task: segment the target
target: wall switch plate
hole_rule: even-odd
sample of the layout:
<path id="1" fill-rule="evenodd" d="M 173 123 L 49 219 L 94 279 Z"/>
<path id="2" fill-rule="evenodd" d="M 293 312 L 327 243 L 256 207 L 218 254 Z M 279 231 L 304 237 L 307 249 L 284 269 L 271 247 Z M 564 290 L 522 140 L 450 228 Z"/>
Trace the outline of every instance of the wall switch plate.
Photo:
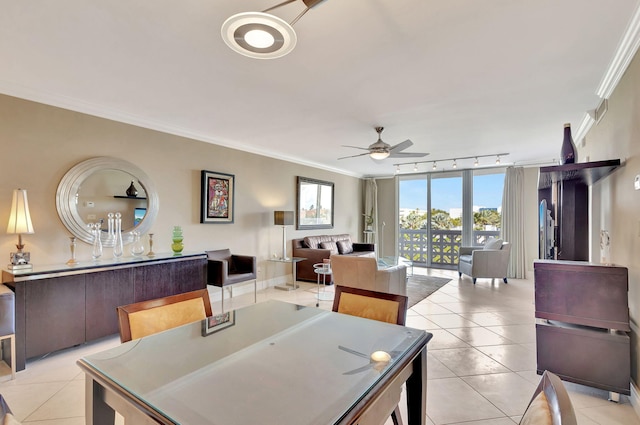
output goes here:
<path id="1" fill-rule="evenodd" d="M 634 189 L 636 190 L 640 190 L 640 175 L 636 175 L 635 177 L 634 184 Z"/>

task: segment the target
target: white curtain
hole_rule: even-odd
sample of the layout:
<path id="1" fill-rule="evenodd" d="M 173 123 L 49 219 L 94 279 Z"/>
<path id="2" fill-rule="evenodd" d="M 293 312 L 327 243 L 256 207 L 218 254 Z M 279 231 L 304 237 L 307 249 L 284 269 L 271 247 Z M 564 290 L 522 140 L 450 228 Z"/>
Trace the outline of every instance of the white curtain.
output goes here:
<path id="1" fill-rule="evenodd" d="M 364 215 L 370 215 L 373 219 L 372 229 L 374 232 L 371 236 L 371 241 L 377 245 L 378 241 L 378 212 L 377 189 L 377 184 L 375 179 L 370 178 L 365 180 L 364 195 Z M 366 229 L 365 217 L 362 217 L 363 223 L 363 229 Z"/>
<path id="2" fill-rule="evenodd" d="M 515 278 L 525 278 L 526 268 L 524 223 L 524 171 L 522 167 L 510 167 L 506 169 L 504 187 L 502 202 L 502 237 L 504 241 L 511 243 L 512 248 L 508 271 L 508 276 Z"/>

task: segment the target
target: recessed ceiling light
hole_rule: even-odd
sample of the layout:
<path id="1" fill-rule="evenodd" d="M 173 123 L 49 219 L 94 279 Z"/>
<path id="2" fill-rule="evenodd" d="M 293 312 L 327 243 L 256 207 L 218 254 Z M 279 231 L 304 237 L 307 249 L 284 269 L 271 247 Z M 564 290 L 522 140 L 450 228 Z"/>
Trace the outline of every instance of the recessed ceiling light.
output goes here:
<path id="1" fill-rule="evenodd" d="M 232 16 L 223 23 L 221 31 L 222 38 L 229 47 L 236 52 L 249 57 L 263 59 L 270 59 L 282 57 L 293 50 L 297 41 L 297 37 L 293 28 L 290 24 L 278 17 L 267 13 L 259 12 L 244 12 Z"/>

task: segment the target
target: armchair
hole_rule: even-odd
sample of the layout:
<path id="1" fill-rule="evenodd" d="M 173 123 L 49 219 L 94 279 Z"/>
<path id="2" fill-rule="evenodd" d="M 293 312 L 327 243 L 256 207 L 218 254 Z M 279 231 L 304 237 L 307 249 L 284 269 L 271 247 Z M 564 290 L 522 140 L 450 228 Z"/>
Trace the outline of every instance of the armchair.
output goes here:
<path id="1" fill-rule="evenodd" d="M 495 239 L 490 241 L 483 247 L 460 247 L 459 255 L 458 272 L 460 277 L 465 274 L 471 277 L 475 285 L 477 278 L 502 278 L 504 283 L 508 283 L 507 278 L 507 272 L 509 261 L 511 246 L 510 242 L 504 242 L 500 239 Z"/>
<path id="2" fill-rule="evenodd" d="M 221 303 L 222 312 L 224 312 L 224 287 L 253 280 L 254 282 L 254 302 L 257 302 L 257 262 L 255 256 L 239 255 L 231 254 L 230 249 L 220 249 L 222 250 L 205 251 L 208 257 L 207 278 L 207 283 L 221 288 Z"/>
<path id="3" fill-rule="evenodd" d="M 406 295 L 406 266 L 402 264 L 395 266 L 386 268 L 378 269 L 378 263 L 376 259 L 371 257 L 356 257 L 340 255 L 331 255 L 331 267 L 333 274 L 334 283 L 338 285 L 400 295 Z"/>

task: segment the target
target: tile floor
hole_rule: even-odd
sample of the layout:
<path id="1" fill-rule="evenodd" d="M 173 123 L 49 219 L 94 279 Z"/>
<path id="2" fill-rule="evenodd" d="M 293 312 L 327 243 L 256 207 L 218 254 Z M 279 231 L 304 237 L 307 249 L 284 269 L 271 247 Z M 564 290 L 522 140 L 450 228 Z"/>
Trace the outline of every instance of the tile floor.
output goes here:
<path id="1" fill-rule="evenodd" d="M 428 346 L 428 386 L 427 407 L 429 424 L 504 425 L 517 423 L 539 379 L 536 371 L 533 294 L 533 280 L 511 280 L 507 286 L 498 280 L 479 279 L 475 286 L 468 278 L 459 280 L 455 272 L 416 268 L 415 273 L 452 277 L 452 281 L 411 309 L 408 315 L 407 326 L 429 330 L 434 335 Z M 26 370 L 18 372 L 15 382 L 10 380 L 10 372 L 4 363 L 0 363 L 0 392 L 6 399 L 19 420 L 27 424 L 51 425 L 66 424 L 84 424 L 84 377 L 75 363 L 78 358 L 119 344 L 118 336 L 28 361 Z M 621 396 L 621 403 L 608 402 L 606 392 L 566 382 L 580 425 L 605 424 L 640 425 L 640 420 L 625 396 Z M 258 293 L 258 301 L 277 299 L 309 306 L 315 306 L 314 284 L 301 283 L 301 288 L 288 292 L 269 288 Z M 253 303 L 253 295 L 236 295 L 228 306 L 236 308 Z M 331 309 L 331 301 L 321 301 L 320 308 Z M 214 312 L 220 308 L 219 303 L 213 303 Z"/>

